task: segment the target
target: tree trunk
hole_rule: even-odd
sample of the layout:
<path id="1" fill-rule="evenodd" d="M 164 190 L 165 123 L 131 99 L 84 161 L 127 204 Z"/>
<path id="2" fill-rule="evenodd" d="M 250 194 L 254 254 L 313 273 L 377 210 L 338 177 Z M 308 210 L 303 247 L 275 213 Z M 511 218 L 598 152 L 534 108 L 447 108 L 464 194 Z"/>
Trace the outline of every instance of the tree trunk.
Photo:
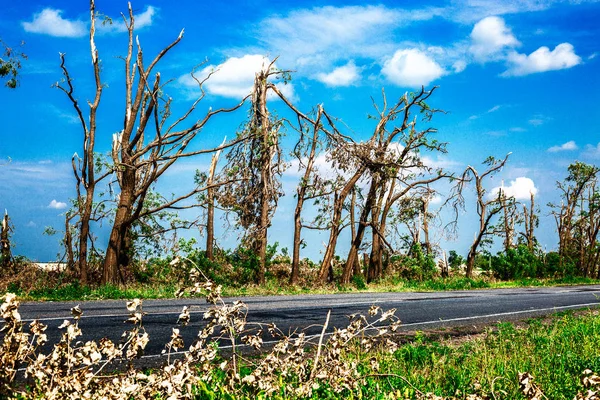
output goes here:
<path id="1" fill-rule="evenodd" d="M 340 196 L 337 192 L 334 196 L 334 206 L 332 215 L 329 240 L 326 249 L 321 265 L 319 276 L 319 280 L 323 285 L 334 278 L 330 273 L 337 243 L 340 232 L 339 228 L 343 204 L 343 198 L 340 202 Z"/>
<path id="2" fill-rule="evenodd" d="M 218 151 L 212 158 L 207 183 L 208 188 L 207 191 L 207 220 L 206 229 L 207 233 L 206 248 L 206 255 L 209 260 L 214 261 L 214 192 L 214 188 L 211 186 L 213 182 L 216 168 L 220 154 L 220 151 Z M 225 139 L 222 144 L 223 146 L 225 143 Z"/>
<path id="3" fill-rule="evenodd" d="M 120 268 L 129 266 L 123 263 L 128 261 L 129 257 L 130 245 L 126 242 L 131 240 L 129 232 L 131 225 L 131 218 L 133 206 L 135 199 L 134 195 L 136 178 L 136 172 L 127 166 L 122 172 L 121 185 L 121 191 L 115 216 L 104 261 L 102 283 L 107 284 L 109 283 L 114 284 L 123 283 Z"/>
<path id="4" fill-rule="evenodd" d="M 341 191 L 335 194 L 334 204 L 331 223 L 330 235 L 328 243 L 319 274 L 321 283 L 326 283 L 330 278 L 331 280 L 330 272 L 337 242 L 340 232 L 339 228 L 341 221 L 341 216 L 344 202 L 351 191 L 366 169 L 366 166 L 362 165 L 355 173 L 345 185 Z"/>
<path id="5" fill-rule="evenodd" d="M 373 177 L 371 182 L 370 189 L 361 214 L 356 234 L 347 257 L 342 276 L 341 281 L 342 284 L 349 284 L 354 267 L 354 265 L 358 258 L 358 250 L 361 246 L 365 231 L 368 224 L 368 219 L 375 203 L 377 191 L 379 185 L 380 179 L 376 177 Z"/>
<path id="6" fill-rule="evenodd" d="M 92 175 L 92 181 L 89 182 L 86 188 L 86 197 L 83 206 L 80 210 L 80 218 L 78 252 L 78 267 L 80 282 L 84 286 L 88 284 L 88 239 L 90 232 L 90 221 L 92 212 L 95 189 L 95 182 Z M 88 175 L 90 168 L 88 165 Z M 88 155 L 88 157 L 93 156 L 94 155 Z"/>
<path id="7" fill-rule="evenodd" d="M 317 141 L 319 130 L 319 126 L 322 113 L 322 108 L 320 108 L 314 124 L 312 141 L 304 174 L 302 179 L 298 186 L 297 193 L 297 203 L 294 215 L 294 227 L 293 250 L 292 263 L 289 283 L 293 285 L 297 283 L 299 276 L 300 248 L 302 240 L 301 235 L 302 226 L 301 215 L 306 194 L 307 186 L 311 176 L 313 168 L 317 145 Z"/>
<path id="8" fill-rule="evenodd" d="M 214 193 L 213 188 L 208 188 L 207 193 L 207 199 L 208 203 L 207 207 L 206 242 L 206 256 L 209 260 L 214 261 Z"/>
<path id="9" fill-rule="evenodd" d="M 355 217 L 356 199 L 356 187 L 352 191 L 351 201 L 350 208 L 350 213 L 351 235 L 353 242 L 356 235 Z M 360 262 L 360 258 L 357 253 L 357 257 L 355 258 L 353 276 L 362 276 L 361 266 Z"/>
<path id="10" fill-rule="evenodd" d="M 303 196 L 299 195 L 294 215 L 294 227 L 293 248 L 292 263 L 289 284 L 294 286 L 297 282 L 299 277 L 299 263 L 300 257 L 301 235 L 302 224 L 301 221 L 301 212 L 303 205 L 304 201 Z"/>
<path id="11" fill-rule="evenodd" d="M 473 276 L 474 265 L 478 247 L 482 239 L 483 235 L 483 231 L 480 232 L 476 237 L 473 243 L 470 248 L 467 256 L 466 265 L 466 272 L 465 274 L 467 278 L 472 278 Z"/>
<path id="12" fill-rule="evenodd" d="M 3 218 L 0 234 L 0 253 L 2 261 L 2 268 L 8 268 L 11 264 L 12 257 L 11 253 L 9 233 L 9 217 L 7 212 L 5 210 L 5 214 Z"/>

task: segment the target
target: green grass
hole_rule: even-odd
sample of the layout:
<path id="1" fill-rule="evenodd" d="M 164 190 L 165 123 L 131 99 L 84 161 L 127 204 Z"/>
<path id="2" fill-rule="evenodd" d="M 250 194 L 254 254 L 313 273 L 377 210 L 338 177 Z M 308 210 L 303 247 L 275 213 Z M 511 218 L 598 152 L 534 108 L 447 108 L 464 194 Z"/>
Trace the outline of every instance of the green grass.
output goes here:
<path id="1" fill-rule="evenodd" d="M 520 328 L 510 323 L 499 324 L 496 331 L 488 333 L 483 337 L 456 345 L 446 343 L 421 341 L 405 345 L 393 354 L 379 353 L 378 358 L 381 368 L 379 372 L 405 377 L 415 387 L 424 392 L 431 392 L 441 396 L 455 396 L 461 393 L 483 393 L 489 395 L 494 392 L 497 398 L 510 399 L 523 399 L 522 395 L 518 393 L 518 372 L 530 372 L 549 399 L 573 399 L 576 393 L 583 390 L 579 380 L 582 372 L 587 368 L 600 372 L 600 318 L 597 311 L 583 316 L 566 315 L 555 317 L 549 322 L 534 320 L 525 328 Z M 391 377 L 386 379 L 376 378 L 369 379 L 362 391 L 367 398 L 377 385 L 382 392 L 396 391 L 414 393 L 414 389 L 400 378 Z M 361 363 L 366 366 L 367 359 Z"/>
<path id="2" fill-rule="evenodd" d="M 430 393 L 447 398 L 465 399 L 468 394 L 479 394 L 482 398 L 499 399 L 526 399 L 519 391 L 518 376 L 519 372 L 528 372 L 534 376 L 534 381 L 543 391 L 547 399 L 560 400 L 572 400 L 577 393 L 585 391 L 579 380 L 584 369 L 600 372 L 600 317 L 597 311 L 576 314 L 563 313 L 544 320 L 530 320 L 525 326 L 516 326 L 511 323 L 501 323 L 479 336 L 460 342 L 456 340 L 430 341 L 423 335 L 418 335 L 411 343 L 400 346 L 397 351 L 391 354 L 384 349 L 374 352 L 362 352 L 352 347 L 344 351 L 344 357 L 358 363 L 357 368 L 365 378 L 358 388 L 334 394 L 324 381 L 313 393 L 312 399 L 416 399 L 419 392 Z M 201 398 L 228 398 L 218 393 L 224 379 L 217 374 L 212 382 L 198 390 L 206 396 Z M 270 398 L 293 398 L 289 390 L 294 378 L 281 377 L 279 395 Z M 241 387 L 236 398 L 255 398 Z M 369 366 L 374 358 L 379 364 L 379 369 L 375 371 Z"/>
<path id="3" fill-rule="evenodd" d="M 367 285 L 360 289 L 354 285 L 342 286 L 304 287 L 284 285 L 274 279 L 270 280 L 264 285 L 247 285 L 240 287 L 223 287 L 223 296 L 291 295 L 306 294 L 323 294 L 377 292 L 445 291 L 450 290 L 465 290 L 495 288 L 507 288 L 586 284 L 600 284 L 600 280 L 585 278 L 537 279 L 524 279 L 513 281 L 493 281 L 486 278 L 480 278 L 470 279 L 462 277 L 453 277 L 444 279 L 440 278 L 423 281 L 412 281 L 393 279 L 389 279 Z M 173 298 L 178 286 L 174 284 L 134 284 L 126 286 L 107 285 L 96 287 L 81 286 L 77 282 L 55 287 L 36 289 L 26 292 L 14 287 L 12 291 L 18 295 L 21 300 L 59 301 L 80 300 L 143 298 Z"/>

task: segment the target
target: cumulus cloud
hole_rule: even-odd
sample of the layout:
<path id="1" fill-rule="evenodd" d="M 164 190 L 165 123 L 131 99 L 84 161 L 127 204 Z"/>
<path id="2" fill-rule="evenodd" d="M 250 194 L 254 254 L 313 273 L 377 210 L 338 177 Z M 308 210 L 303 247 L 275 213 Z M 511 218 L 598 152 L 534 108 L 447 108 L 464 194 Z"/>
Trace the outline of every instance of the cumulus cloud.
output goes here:
<path id="1" fill-rule="evenodd" d="M 502 18 L 495 16 L 487 17 L 476 23 L 471 33 L 471 45 L 469 49 L 477 61 L 486 61 L 498 58 L 506 48 L 513 48 L 519 46 L 520 42 L 515 37 L 507 26 Z"/>
<path id="2" fill-rule="evenodd" d="M 271 61 L 262 55 L 253 54 L 240 57 L 231 57 L 223 63 L 219 65 L 210 65 L 204 68 L 197 76 L 204 77 L 213 72 L 212 76 L 205 82 L 204 87 L 207 92 L 214 95 L 231 98 L 240 99 L 249 94 L 252 89 L 256 73 L 266 68 L 270 65 Z M 294 92 L 292 84 L 277 84 L 277 86 L 287 98 L 293 98 Z M 190 75 L 186 75 L 179 78 L 179 82 L 185 86 L 192 88 L 196 88 L 198 84 Z"/>
<path id="3" fill-rule="evenodd" d="M 329 86 L 333 87 L 340 86 L 349 86 L 357 83 L 360 78 L 360 69 L 355 65 L 353 61 L 349 61 L 346 65 L 336 68 L 331 72 L 327 74 L 325 73 L 321 73 L 317 74 L 317 79 L 322 82 Z"/>
<path id="4" fill-rule="evenodd" d="M 140 29 L 152 25 L 153 20 L 159 9 L 155 7 L 151 6 L 147 6 L 145 11 L 139 14 L 134 14 L 135 28 Z M 99 24 L 97 28 L 99 32 L 106 33 L 117 33 L 126 32 L 127 28 L 124 21 L 120 18 L 115 18 L 111 24 Z"/>
<path id="5" fill-rule="evenodd" d="M 578 147 L 575 142 L 576 141 L 569 141 L 565 143 L 564 144 L 550 147 L 547 151 L 550 152 L 572 151 L 578 149 Z"/>
<path id="6" fill-rule="evenodd" d="M 62 10 L 46 8 L 40 12 L 33 15 L 33 20 L 30 22 L 22 22 L 22 25 L 26 32 L 44 34 L 57 37 L 80 37 L 85 36 L 88 32 L 86 25 L 83 21 L 65 19 L 61 16 Z"/>
<path id="7" fill-rule="evenodd" d="M 507 60 L 510 65 L 509 69 L 502 74 L 504 76 L 522 76 L 534 73 L 565 69 L 568 69 L 581 63 L 581 57 L 575 54 L 574 47 L 569 43 L 561 43 L 555 47 L 552 51 L 546 46 L 541 47 L 529 55 L 513 52 L 509 54 Z"/>
<path id="8" fill-rule="evenodd" d="M 403 49 L 395 52 L 394 56 L 385 62 L 382 71 L 383 75 L 390 81 L 399 86 L 414 87 L 418 87 L 422 85 L 427 85 L 431 82 L 443 76 L 446 72 L 439 64 L 423 52 L 417 49 Z"/>
<path id="9" fill-rule="evenodd" d="M 65 202 L 61 202 L 54 199 L 49 203 L 50 204 L 46 207 L 48 208 L 60 210 L 60 209 L 64 209 L 68 206 L 67 205 Z"/>
<path id="10" fill-rule="evenodd" d="M 538 190 L 535 186 L 534 182 L 530 178 L 524 177 L 519 177 L 511 181 L 509 186 L 501 186 L 493 188 L 490 193 L 490 197 L 494 197 L 498 196 L 498 193 L 501 189 L 507 197 L 513 197 L 517 200 L 526 200 L 530 199 L 530 194 L 537 195 Z"/>

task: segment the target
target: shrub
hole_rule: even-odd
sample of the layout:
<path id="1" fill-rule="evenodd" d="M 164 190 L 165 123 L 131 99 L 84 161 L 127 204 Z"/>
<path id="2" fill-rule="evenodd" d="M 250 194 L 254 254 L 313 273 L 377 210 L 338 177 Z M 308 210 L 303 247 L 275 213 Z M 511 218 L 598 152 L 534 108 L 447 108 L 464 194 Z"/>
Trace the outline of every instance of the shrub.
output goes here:
<path id="1" fill-rule="evenodd" d="M 491 268 L 495 276 L 500 279 L 504 280 L 541 277 L 545 276 L 545 271 L 544 266 L 539 257 L 530 251 L 528 247 L 524 245 L 518 245 L 517 247 L 508 249 L 504 252 L 499 252 L 496 256 L 492 257 L 491 264 Z"/>

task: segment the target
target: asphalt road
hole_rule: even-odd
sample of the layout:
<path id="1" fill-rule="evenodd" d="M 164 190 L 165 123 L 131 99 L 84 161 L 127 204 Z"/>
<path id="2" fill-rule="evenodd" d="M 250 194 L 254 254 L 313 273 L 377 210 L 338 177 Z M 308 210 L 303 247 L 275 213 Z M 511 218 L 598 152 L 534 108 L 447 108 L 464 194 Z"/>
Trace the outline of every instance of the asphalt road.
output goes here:
<path id="1" fill-rule="evenodd" d="M 327 314 L 331 310 L 329 332 L 335 327 L 345 327 L 348 322 L 347 316 L 354 313 L 366 314 L 371 305 L 378 305 L 384 309 L 397 308 L 396 315 L 403 321 L 402 329 L 411 331 L 453 326 L 466 326 L 500 321 L 519 320 L 560 311 L 600 307 L 600 285 L 544 288 L 504 289 L 440 292 L 392 293 L 376 293 L 226 298 L 227 303 L 240 299 L 248 305 L 248 322 L 274 323 L 284 332 L 306 328 L 306 335 L 315 335 L 320 333 Z M 24 321 L 38 319 L 49 326 L 47 332 L 51 344 L 59 339 L 60 332 L 57 328 L 64 319 L 71 319 L 70 308 L 79 305 L 83 312 L 80 324 L 83 332 L 83 341 L 100 339 L 106 337 L 118 342 L 123 331 L 131 327 L 124 322 L 128 316 L 124 300 L 73 302 L 25 302 L 18 308 Z M 151 339 L 143 358 L 159 362 L 164 345 L 169 341 L 173 328 L 184 305 L 191 305 L 191 322 L 188 326 L 179 328 L 187 346 L 192 342 L 203 323 L 202 316 L 209 306 L 203 298 L 174 300 L 144 300 L 143 309 L 147 314 L 142 322 Z"/>

